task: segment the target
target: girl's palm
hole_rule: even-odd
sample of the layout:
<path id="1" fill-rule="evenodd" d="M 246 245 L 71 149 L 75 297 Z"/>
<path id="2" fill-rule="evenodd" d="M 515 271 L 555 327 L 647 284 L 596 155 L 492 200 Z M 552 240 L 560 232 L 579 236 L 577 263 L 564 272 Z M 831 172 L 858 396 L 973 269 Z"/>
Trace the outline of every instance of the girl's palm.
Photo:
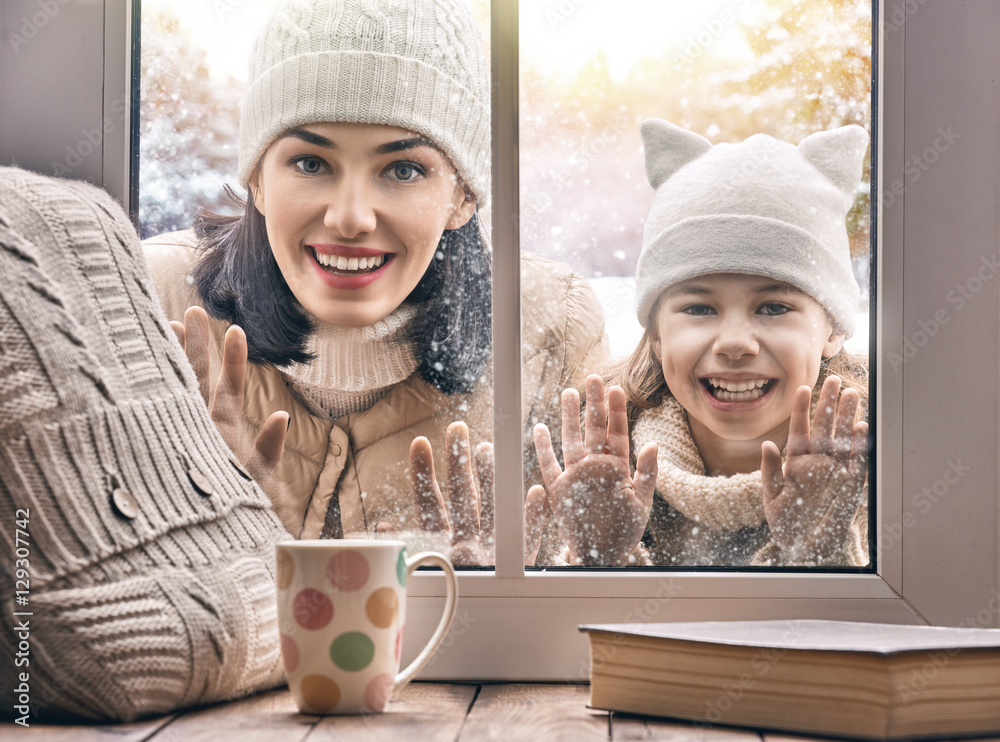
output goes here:
<path id="1" fill-rule="evenodd" d="M 636 476 L 632 476 L 629 465 L 629 439 L 624 391 L 619 387 L 610 388 L 606 407 L 603 383 L 598 375 L 587 377 L 586 441 L 581 434 L 579 396 L 575 390 L 564 390 L 562 397 L 562 436 L 565 470 L 561 469 L 554 453 L 548 428 L 540 424 L 534 428 L 534 439 L 550 508 L 569 547 L 571 565 L 618 565 L 627 563 L 629 555 L 641 540 L 650 512 L 657 471 L 656 444 L 648 444 L 638 453 Z M 529 499 L 538 493 L 538 485 L 529 492 Z"/>
<path id="2" fill-rule="evenodd" d="M 865 491 L 864 483 L 867 472 L 867 422 L 854 422 L 859 401 L 858 392 L 848 389 L 839 398 L 840 377 L 830 376 L 825 381 L 818 400 L 812 426 L 808 419 L 811 390 L 805 385 L 797 391 L 790 422 L 784 467 L 777 446 L 770 442 L 763 444 L 761 469 L 765 515 L 773 538 L 791 562 L 817 562 L 827 558 L 844 543 Z"/>

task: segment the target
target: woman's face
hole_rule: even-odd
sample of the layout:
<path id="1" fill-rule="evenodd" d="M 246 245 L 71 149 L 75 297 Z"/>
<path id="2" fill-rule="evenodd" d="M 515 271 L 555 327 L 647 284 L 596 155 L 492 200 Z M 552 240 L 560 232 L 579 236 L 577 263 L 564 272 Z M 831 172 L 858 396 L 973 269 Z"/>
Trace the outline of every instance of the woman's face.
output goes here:
<path id="1" fill-rule="evenodd" d="M 369 326 L 392 313 L 418 284 L 434 256 L 443 231 L 459 228 L 471 218 L 476 208 L 446 156 L 424 137 L 400 128 L 374 124 L 320 123 L 296 127 L 271 143 L 251 184 L 255 206 L 265 219 L 268 238 L 278 266 L 294 296 L 313 317 L 327 324 L 349 327 Z"/>
<path id="2" fill-rule="evenodd" d="M 701 427 L 706 434 L 728 441 L 755 441 L 768 438 L 783 446 L 795 391 L 803 384 L 812 388 L 817 382 L 822 358 L 834 355 L 843 345 L 844 333 L 835 331 L 827 313 L 814 299 L 785 283 L 766 277 L 732 274 L 712 274 L 687 280 L 670 287 L 660 299 L 654 315 L 656 338 L 652 346 L 661 361 L 668 388 L 688 413 L 692 428 Z"/>

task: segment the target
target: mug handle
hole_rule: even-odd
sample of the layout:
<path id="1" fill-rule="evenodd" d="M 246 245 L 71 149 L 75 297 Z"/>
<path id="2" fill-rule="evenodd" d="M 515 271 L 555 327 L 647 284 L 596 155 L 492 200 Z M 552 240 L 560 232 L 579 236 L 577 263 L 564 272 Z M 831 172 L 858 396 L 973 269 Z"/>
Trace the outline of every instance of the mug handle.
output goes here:
<path id="1" fill-rule="evenodd" d="M 457 606 L 457 580 L 451 563 L 444 555 L 434 552 L 421 552 L 406 560 L 406 571 L 408 579 L 416 568 L 422 564 L 432 564 L 438 566 L 444 571 L 446 580 L 446 601 L 444 611 L 438 626 L 428 642 L 416 658 L 402 671 L 397 675 L 391 692 L 396 692 L 404 688 L 425 665 L 439 648 L 452 624 Z"/>

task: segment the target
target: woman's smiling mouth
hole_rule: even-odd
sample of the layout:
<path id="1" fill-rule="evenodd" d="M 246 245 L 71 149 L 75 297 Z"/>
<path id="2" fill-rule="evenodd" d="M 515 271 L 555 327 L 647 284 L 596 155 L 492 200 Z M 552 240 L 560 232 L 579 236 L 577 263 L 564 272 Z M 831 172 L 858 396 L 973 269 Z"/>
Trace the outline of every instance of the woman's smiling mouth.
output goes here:
<path id="1" fill-rule="evenodd" d="M 776 380 L 764 378 L 753 379 L 731 380 L 714 377 L 705 377 L 700 379 L 701 383 L 711 397 L 715 400 L 726 403 L 742 403 L 753 402 L 762 398 L 774 387 Z"/>
<path id="2" fill-rule="evenodd" d="M 322 266 L 332 271 L 356 273 L 374 270 L 382 266 L 387 258 L 386 254 L 368 257 L 347 257 L 340 255 L 321 253 L 313 249 L 313 254 L 317 262 Z"/>
<path id="3" fill-rule="evenodd" d="M 366 288 L 379 279 L 393 262 L 395 254 L 367 248 L 359 248 L 336 245 L 306 245 L 306 252 L 311 257 L 314 268 L 323 282 L 332 288 L 340 290 L 356 290 Z"/>

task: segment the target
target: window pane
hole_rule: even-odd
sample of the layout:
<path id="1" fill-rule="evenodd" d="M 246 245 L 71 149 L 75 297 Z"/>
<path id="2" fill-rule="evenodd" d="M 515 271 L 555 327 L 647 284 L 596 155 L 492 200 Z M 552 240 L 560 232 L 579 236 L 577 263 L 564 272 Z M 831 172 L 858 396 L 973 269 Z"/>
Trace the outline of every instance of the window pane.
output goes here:
<path id="1" fill-rule="evenodd" d="M 758 148 L 772 164 L 761 164 L 750 148 L 729 164 L 699 163 L 711 197 L 666 183 L 657 202 L 647 176 L 640 122 L 660 118 L 694 134 L 670 132 L 661 146 L 682 165 L 694 161 L 708 144 L 739 143 L 760 132 L 796 146 L 810 135 L 855 123 L 871 132 L 872 4 L 869 0 L 723 0 L 692 3 L 681 0 L 596 0 L 586 3 L 520 4 L 520 240 L 522 251 L 569 264 L 587 279 L 606 317 L 611 358 L 622 361 L 639 346 L 644 331 L 636 317 L 636 270 L 645 239 L 660 262 L 645 275 L 663 291 L 693 275 L 718 276 L 722 271 L 715 239 L 729 247 L 751 238 L 725 227 L 711 238 L 694 236 L 661 253 L 664 238 L 643 234 L 651 204 L 659 211 L 658 230 L 696 215 L 736 213 L 783 220 L 808 232 L 801 238 L 844 247 L 830 259 L 842 281 L 804 266 L 818 258 L 803 243 L 789 242 L 800 257 L 780 259 L 785 243 L 739 249 L 731 271 L 743 275 L 733 288 L 745 304 L 751 273 L 790 283 L 834 320 L 829 338 L 844 324 L 854 327 L 843 348 L 858 360 L 848 366 L 808 355 L 807 385 L 819 388 L 825 375 L 835 372 L 864 400 L 857 420 L 866 419 L 870 242 L 870 154 L 847 153 L 865 140 L 858 132 L 802 148 L 832 152 L 833 165 L 817 163 L 814 170 L 771 172 L 787 153 L 767 143 Z M 641 401 L 628 414 L 642 418 L 641 435 L 633 424 L 633 442 L 659 441 L 660 476 L 644 541 L 655 565 L 782 566 L 818 563 L 825 566 L 867 565 L 867 496 L 856 475 L 850 487 L 852 502 L 864 501 L 837 549 L 791 542 L 786 531 L 780 540 L 768 529 L 759 475 L 761 439 L 769 439 L 784 448 L 795 376 L 768 335 L 753 348 L 697 356 L 675 322 L 652 357 L 618 364 L 636 384 L 628 399 Z M 815 203 L 793 203 L 803 192 L 791 181 L 825 177 L 836 184 L 835 192 Z M 663 378 L 635 380 L 641 368 L 687 363 L 667 370 L 679 388 L 688 379 L 690 402 L 665 390 Z M 704 476 L 736 472 L 752 480 L 732 496 L 719 489 L 743 480 Z M 692 271 L 690 264 L 700 249 L 713 253 L 712 270 Z M 745 310 L 752 321 L 788 309 L 762 304 Z M 810 226 L 808 210 L 819 206 L 826 226 Z M 787 205 L 788 214 L 757 203 L 757 196 Z M 785 458 L 785 495 L 797 481 Z M 728 415 L 742 415 L 753 421 L 736 431 Z M 723 305 L 685 311 L 725 316 Z M 758 342 L 749 328 L 737 334 L 741 343 Z M 789 199 L 759 191 L 763 187 L 788 190 Z M 577 510 L 579 518 L 593 523 L 596 511 Z M 595 363 L 580 371 L 606 373 L 607 367 Z M 782 401 L 773 420 L 764 416 L 775 401 Z M 677 266 L 686 266 L 684 278 L 671 278 Z M 715 302 L 726 287 L 711 285 Z M 855 470 L 863 469 L 859 456 L 850 459 Z M 647 552 L 631 552 L 642 564 Z"/>
<path id="2" fill-rule="evenodd" d="M 473 133 L 449 142 L 468 158 L 463 165 L 444 152 L 447 145 L 415 126 L 431 143 L 378 126 L 347 128 L 324 119 L 302 123 L 309 131 L 272 140 L 266 150 L 276 152 L 288 142 L 294 151 L 271 168 L 266 154 L 260 161 L 261 193 L 246 211 L 225 191 L 228 185 L 241 200 L 250 194 L 238 182 L 241 102 L 248 91 L 248 64 L 256 37 L 280 3 L 275 0 L 246 0 L 198 4 L 182 0 L 145 0 L 141 5 L 140 226 L 161 299 L 171 320 L 181 320 L 188 305 L 199 302 L 224 322 L 212 325 L 211 362 L 218 370 L 225 324 L 244 324 L 251 354 L 242 426 L 229 446 L 245 451 L 269 416 L 282 409 L 292 416 L 276 477 L 261 481 L 290 532 L 301 537 L 371 537 L 391 532 L 418 547 L 449 551 L 451 535 L 421 531 L 428 522 L 463 525 L 448 488 L 446 429 L 456 419 L 467 423 L 472 448 L 493 438 L 492 386 L 490 372 L 490 281 L 489 210 L 476 213 L 476 199 L 464 199 L 448 169 L 454 167 L 481 204 L 488 197 L 490 0 L 469 0 L 467 14 L 444 3 L 427 2 L 420 10 L 367 4 L 363 19 L 327 19 L 322 7 L 293 16 L 296 38 L 337 28 L 345 45 L 385 43 L 399 55 L 412 54 L 414 75 L 435 68 L 435 91 L 463 90 L 462 119 Z M 446 514 L 421 508 L 408 479 L 409 442 L 420 435 L 430 441 Z M 346 236 L 344 197 L 328 197 L 354 174 L 363 186 L 377 181 L 364 204 L 378 221 Z M 195 238 L 190 230 L 200 210 L 243 221 L 226 248 Z M 489 523 L 471 522 L 478 546 L 453 555 L 455 562 L 486 567 L 494 562 Z M 366 102 L 402 99 L 411 81 L 425 95 L 429 78 L 398 79 L 359 97 Z M 209 265 L 200 251 L 208 245 L 225 258 L 205 269 L 215 283 L 192 277 L 193 265 Z M 469 518 L 490 519 L 492 493 L 483 491 L 481 503 L 470 497 Z M 315 175 L 308 188 L 277 185 L 302 175 Z M 473 204 L 463 218 L 434 217 Z M 257 310 L 239 316 L 255 292 L 260 298 Z M 231 260 L 248 265 L 237 284 Z M 213 307 L 206 299 L 209 284 L 222 300 Z M 313 329 L 294 325 L 303 310 Z M 269 347 L 260 326 L 275 330 Z M 350 122 L 350 103 L 338 102 Z M 308 135 L 327 137 L 327 146 Z"/>

